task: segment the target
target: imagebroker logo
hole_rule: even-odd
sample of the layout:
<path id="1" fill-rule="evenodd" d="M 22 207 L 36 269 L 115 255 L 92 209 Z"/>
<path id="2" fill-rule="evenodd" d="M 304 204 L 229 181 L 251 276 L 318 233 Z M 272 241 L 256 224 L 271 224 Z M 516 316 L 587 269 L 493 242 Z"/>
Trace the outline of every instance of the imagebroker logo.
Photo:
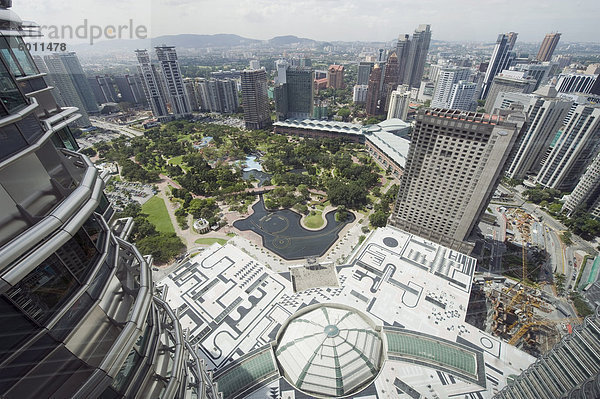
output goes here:
<path id="1" fill-rule="evenodd" d="M 83 24 L 77 26 L 65 25 L 44 25 L 40 26 L 40 31 L 43 36 L 49 39 L 62 41 L 78 39 L 83 40 L 88 40 L 90 45 L 99 39 L 106 39 L 110 40 L 117 39 L 146 39 L 148 36 L 148 28 L 144 25 L 134 25 L 133 19 L 129 19 L 128 24 L 124 25 L 108 25 L 104 26 L 89 24 L 88 19 L 84 19 Z"/>

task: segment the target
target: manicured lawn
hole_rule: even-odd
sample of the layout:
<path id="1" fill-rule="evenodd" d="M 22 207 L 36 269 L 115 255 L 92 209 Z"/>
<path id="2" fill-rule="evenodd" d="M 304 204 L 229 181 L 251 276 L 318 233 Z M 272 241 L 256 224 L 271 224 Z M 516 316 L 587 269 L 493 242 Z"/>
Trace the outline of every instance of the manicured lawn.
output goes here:
<path id="1" fill-rule="evenodd" d="M 174 157 L 170 159 L 169 159 L 168 163 L 172 165 L 181 165 L 182 161 L 183 163 L 182 157 L 183 159 L 183 155 L 179 155 L 179 156 Z"/>
<path id="2" fill-rule="evenodd" d="M 304 223 L 306 227 L 314 229 L 322 227 L 324 224 L 324 220 L 321 212 L 316 212 L 316 214 L 314 215 L 309 215 L 305 217 L 304 222 Z"/>
<path id="3" fill-rule="evenodd" d="M 195 243 L 203 245 L 211 245 L 215 243 L 220 243 L 218 244 L 223 245 L 228 241 L 227 239 L 219 238 L 200 238 L 195 241 Z"/>
<path id="4" fill-rule="evenodd" d="M 170 219 L 164 200 L 158 196 L 154 196 L 144 204 L 142 206 L 142 212 L 148 214 L 148 219 L 156 228 L 159 232 L 168 233 L 176 233 Z"/>

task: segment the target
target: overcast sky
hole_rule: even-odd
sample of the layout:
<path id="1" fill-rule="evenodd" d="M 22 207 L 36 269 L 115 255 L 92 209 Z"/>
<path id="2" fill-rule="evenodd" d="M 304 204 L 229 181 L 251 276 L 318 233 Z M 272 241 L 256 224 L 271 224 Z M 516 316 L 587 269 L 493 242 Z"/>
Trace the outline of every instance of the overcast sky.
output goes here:
<path id="1" fill-rule="evenodd" d="M 232 33 L 251 38 L 266 39 L 281 35 L 294 35 L 325 41 L 343 40 L 386 41 L 396 38 L 400 33 L 410 33 L 421 23 L 432 24 L 433 39 L 441 40 L 494 42 L 498 33 L 513 31 L 519 32 L 519 41 L 540 43 L 546 33 L 558 31 L 563 34 L 560 42 L 575 41 L 598 41 L 596 26 L 600 12 L 600 0 L 447 0 L 193 0 L 13 0 L 13 10 L 25 20 L 32 20 L 41 25 L 81 25 L 86 18 L 89 24 L 102 26 L 128 24 L 131 17 L 135 26 L 143 24 L 148 27 L 150 38 L 167 34 L 193 33 L 202 34 Z"/>

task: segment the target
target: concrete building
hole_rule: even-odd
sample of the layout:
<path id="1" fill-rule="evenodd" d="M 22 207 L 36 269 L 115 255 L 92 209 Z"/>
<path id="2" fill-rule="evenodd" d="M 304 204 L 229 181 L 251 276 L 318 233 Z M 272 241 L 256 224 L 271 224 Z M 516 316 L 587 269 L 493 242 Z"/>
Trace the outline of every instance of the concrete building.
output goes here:
<path id="1" fill-rule="evenodd" d="M 67 72 L 69 78 L 72 82 L 87 112 L 92 114 L 99 112 L 98 104 L 97 103 L 76 53 L 72 52 L 67 52 L 63 53 L 56 53 L 55 55 L 63 64 Z"/>
<path id="2" fill-rule="evenodd" d="M 155 118 L 159 119 L 161 121 L 169 120 L 170 118 L 165 99 L 161 92 L 159 85 L 159 81 L 155 75 L 148 52 L 148 50 L 135 50 L 137 56 L 139 72 L 141 76 L 145 95 Z"/>
<path id="3" fill-rule="evenodd" d="M 430 25 L 422 24 L 414 31 L 412 38 L 409 39 L 408 35 L 401 35 L 398 40 L 396 48 L 396 54 L 398 58 L 398 84 L 406 84 L 410 87 L 419 87 L 422 79 L 427 55 L 431 39 L 431 32 Z"/>
<path id="4" fill-rule="evenodd" d="M 237 87 L 237 81 L 232 79 L 211 79 L 208 80 L 204 79 L 199 80 L 197 83 L 201 96 L 202 106 L 204 110 L 217 113 L 236 113 L 239 106 Z"/>
<path id="5" fill-rule="evenodd" d="M 147 100 L 144 92 L 142 80 L 138 74 L 133 75 L 129 75 L 115 76 L 114 79 L 121 96 L 120 100 L 126 102 L 136 105 L 142 105 L 147 106 Z"/>
<path id="6" fill-rule="evenodd" d="M 561 33 L 548 33 L 545 37 L 541 45 L 537 55 L 536 60 L 541 62 L 550 61 L 560 39 Z"/>
<path id="7" fill-rule="evenodd" d="M 313 113 L 314 99 L 313 80 L 313 69 L 306 67 L 288 67 L 285 71 L 286 83 L 277 85 L 274 92 L 275 96 L 276 110 L 278 120 L 284 120 L 290 118 L 310 118 Z"/>
<path id="8" fill-rule="evenodd" d="M 363 133 L 365 137 L 365 147 L 371 156 L 382 169 L 390 171 L 392 176 L 399 178 L 402 176 L 405 166 L 410 144 L 409 138 L 411 129 L 411 125 L 399 119 L 388 119 L 378 124 L 363 128 Z"/>
<path id="9" fill-rule="evenodd" d="M 477 84 L 469 81 L 459 81 L 458 83 L 454 84 L 451 93 L 449 105 L 448 109 L 457 109 L 469 111 L 475 111 L 477 107 L 477 101 L 476 103 L 477 93 Z"/>
<path id="10" fill-rule="evenodd" d="M 547 187 L 567 191 L 573 190 L 588 165 L 598 153 L 598 143 L 600 139 L 600 107 L 596 106 L 582 105 L 574 103 L 571 107 L 562 125 L 551 142 L 550 147 L 539 172 L 534 179 L 535 183 Z"/>
<path id="11" fill-rule="evenodd" d="M 563 206 L 562 210 L 570 216 L 576 209 L 581 209 L 590 213 L 599 220 L 600 218 L 600 152 L 589 165 L 572 192 L 567 198 Z"/>
<path id="12" fill-rule="evenodd" d="M 88 77 L 88 82 L 96 100 L 98 104 L 113 103 L 119 102 L 119 99 L 115 90 L 113 81 L 111 77 L 107 75 L 101 76 Z"/>
<path id="13" fill-rule="evenodd" d="M 367 115 L 372 116 L 376 115 L 381 114 L 380 109 L 381 90 L 382 74 L 382 70 L 378 64 L 376 64 L 371 72 L 369 79 L 367 91 L 366 104 L 366 111 Z"/>
<path id="14" fill-rule="evenodd" d="M 572 102 L 556 98 L 556 90 L 548 96 L 537 94 L 507 93 L 501 93 L 505 98 L 505 103 L 497 108 L 508 109 L 511 104 L 517 103 L 523 105 L 527 118 L 527 125 L 524 133 L 515 145 L 516 150 L 509 161 L 505 176 L 516 179 L 523 180 L 527 175 L 539 173 L 540 164 L 557 132 L 562 125 L 564 119 L 572 106 Z"/>
<path id="15" fill-rule="evenodd" d="M 598 84 L 598 75 L 594 75 L 570 73 L 563 73 L 559 75 L 556 85 L 556 89 L 561 93 L 580 93 L 600 95 L 600 87 L 597 88 Z"/>
<path id="16" fill-rule="evenodd" d="M 327 88 L 341 89 L 345 88 L 344 79 L 344 67 L 341 65 L 330 65 L 328 69 L 327 84 Z"/>
<path id="17" fill-rule="evenodd" d="M 427 81 L 422 81 L 416 98 L 419 102 L 431 101 L 433 99 L 433 95 L 435 88 L 435 82 Z"/>
<path id="18" fill-rule="evenodd" d="M 462 109 L 455 106 L 460 102 L 462 106 L 464 102 L 468 103 L 468 108 L 465 110 L 471 110 L 472 106 L 473 98 L 464 100 L 465 93 L 461 93 L 470 76 L 470 68 L 452 67 L 444 67 L 438 72 L 431 104 L 431 108 Z M 473 91 L 469 94 L 474 95 L 474 87 Z M 455 99 L 461 101 L 456 101 L 456 104 L 453 103 Z"/>
<path id="19" fill-rule="evenodd" d="M 245 127 L 252 130 L 265 128 L 271 124 L 271 119 L 269 107 L 269 102 L 267 90 L 267 77 L 265 69 L 257 69 L 255 70 L 244 70 L 241 74 L 241 80 L 243 103 Z"/>
<path id="20" fill-rule="evenodd" d="M 518 35 L 518 33 L 516 32 L 509 32 L 508 34 L 507 32 L 508 44 L 508 48 L 509 50 L 513 50 L 514 46 L 515 46 Z"/>
<path id="21" fill-rule="evenodd" d="M 185 90 L 176 52 L 175 47 L 171 46 L 159 46 L 155 48 L 158 63 L 161 71 L 172 113 L 176 118 L 183 117 L 190 115 L 192 110 L 190 101 Z"/>
<path id="22" fill-rule="evenodd" d="M 392 91 L 390 97 L 388 111 L 387 115 L 387 119 L 391 119 L 396 118 L 405 121 L 407 117 L 410 100 L 411 93 L 407 85 L 399 85 L 396 90 Z"/>
<path id="23" fill-rule="evenodd" d="M 549 62 L 542 62 L 544 63 L 532 64 L 526 63 L 522 64 L 518 64 L 511 68 L 511 70 L 526 72 L 525 76 L 534 78 L 536 82 L 534 89 L 534 91 L 538 89 L 541 85 L 546 84 L 552 75 L 552 71 L 555 70 L 556 64 Z"/>
<path id="24" fill-rule="evenodd" d="M 250 70 L 256 70 L 260 69 L 260 61 L 255 59 L 256 60 L 250 60 L 249 67 Z"/>
<path id="25" fill-rule="evenodd" d="M 191 78 L 185 78 L 183 81 L 185 91 L 188 98 L 190 102 L 191 110 L 194 111 L 199 111 L 201 107 L 201 102 L 197 95 L 197 91 L 196 84 L 195 80 Z"/>
<path id="26" fill-rule="evenodd" d="M 87 111 L 77 91 L 74 86 L 73 82 L 69 77 L 67 71 L 59 57 L 55 55 L 46 55 L 43 59 L 39 56 L 34 56 L 33 58 L 40 72 L 48 74 L 43 78 L 47 80 L 48 85 L 55 87 L 52 94 L 59 106 L 73 106 L 78 108 L 82 118 L 76 119 L 72 122 L 79 127 L 87 127 L 91 125 Z"/>
<path id="27" fill-rule="evenodd" d="M 600 63 L 593 63 L 589 65 L 588 65 L 586 69 L 585 74 L 592 75 L 596 75 L 600 74 Z"/>
<path id="28" fill-rule="evenodd" d="M 368 85 L 355 85 L 353 88 L 353 102 L 358 104 L 362 104 L 366 103 L 368 89 Z"/>
<path id="29" fill-rule="evenodd" d="M 411 134 L 411 144 L 397 199 L 390 221 L 392 225 L 461 251 L 471 251 L 472 244 L 465 242 L 488 204 L 499 182 L 512 149 L 525 123 L 525 116 L 521 113 L 510 113 L 506 116 L 472 113 L 456 110 L 426 109 L 417 111 L 415 128 Z"/>
<path id="30" fill-rule="evenodd" d="M 494 106 L 499 93 L 504 92 L 529 93 L 533 92 L 536 82 L 535 78 L 526 77 L 524 72 L 519 72 L 505 71 L 493 78 L 493 82 L 488 94 L 485 104 L 485 111 L 491 114 L 494 110 Z"/>
<path id="31" fill-rule="evenodd" d="M 369 78 L 371 71 L 372 70 L 374 66 L 374 62 L 360 61 L 358 67 L 357 85 L 368 85 Z"/>
<path id="32" fill-rule="evenodd" d="M 275 81 L 275 85 L 283 84 L 286 83 L 286 73 L 288 66 L 289 68 L 289 63 L 285 60 L 284 59 L 280 59 L 280 60 L 275 61 L 276 73 Z"/>
<path id="33" fill-rule="evenodd" d="M 0 57 L 0 72 L 4 78 L 0 104 L 0 122 L 3 137 L 10 134 L 0 147 L 0 305 L 3 322 L 0 326 L 0 391 L 5 398 L 108 398 L 147 397 L 178 398 L 193 397 L 217 399 L 219 395 L 204 362 L 198 358 L 173 310 L 166 303 L 166 290 L 157 290 L 152 279 L 152 256 L 142 256 L 136 247 L 127 240 L 133 226 L 132 219 L 111 220 L 115 212 L 103 193 L 104 177 L 87 157 L 77 152 L 79 148 L 67 125 L 79 117 L 76 108 L 59 106 L 33 63 L 21 37 L 27 27 L 16 14 L 8 12 L 6 2 L 0 3 L 0 22 L 4 28 L 3 35 L 9 33 L 14 46 L 4 48 Z M 27 64 L 28 73 L 15 80 L 5 62 L 8 55 L 14 62 L 11 69 Z"/>
<path id="34" fill-rule="evenodd" d="M 511 51 L 511 45 L 509 41 L 509 36 L 505 34 L 499 34 L 490 60 L 484 75 L 480 97 L 482 99 L 486 99 L 491 88 L 494 77 L 510 66 L 512 59 L 517 56 Z"/>

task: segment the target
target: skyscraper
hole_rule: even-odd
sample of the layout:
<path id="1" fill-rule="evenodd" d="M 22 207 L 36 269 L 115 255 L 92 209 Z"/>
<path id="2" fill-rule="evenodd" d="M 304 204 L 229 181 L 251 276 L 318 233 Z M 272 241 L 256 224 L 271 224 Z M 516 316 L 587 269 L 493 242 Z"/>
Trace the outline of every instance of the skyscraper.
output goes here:
<path id="1" fill-rule="evenodd" d="M 514 46 L 515 46 L 518 35 L 518 33 L 514 32 L 509 32 L 508 34 L 507 32 L 508 43 L 508 47 L 509 51 L 513 50 Z"/>
<path id="2" fill-rule="evenodd" d="M 513 92 L 520 93 L 529 93 L 533 92 L 537 82 L 533 77 L 526 77 L 526 73 L 522 72 L 505 71 L 494 77 L 494 78 L 486 99 L 485 106 L 485 111 L 489 113 L 493 112 L 499 93 Z"/>
<path id="3" fill-rule="evenodd" d="M 255 70 L 244 70 L 241 74 L 241 82 L 245 125 L 246 129 L 262 129 L 271 124 L 271 118 L 269 108 L 269 102 L 267 90 L 267 77 L 265 69 L 259 69 Z"/>
<path id="4" fill-rule="evenodd" d="M 576 209 L 581 209 L 590 213 L 599 220 L 600 218 L 600 151 L 588 166 L 574 189 L 565 202 L 562 209 L 565 212 L 570 216 Z"/>
<path id="5" fill-rule="evenodd" d="M 138 61 L 138 68 L 144 84 L 144 89 L 147 100 L 150 105 L 153 115 L 160 120 L 169 120 L 168 112 L 164 97 L 161 94 L 159 83 L 156 78 L 153 70 L 149 55 L 147 50 L 136 50 L 136 53 Z"/>
<path id="6" fill-rule="evenodd" d="M 204 364 L 186 339 L 184 331 L 172 309 L 165 302 L 165 291 L 156 290 L 152 281 L 151 258 L 145 257 L 127 240 L 132 228 L 131 220 L 121 219 L 109 224 L 114 212 L 103 193 L 104 177 L 87 157 L 77 152 L 77 144 L 66 124 L 79 116 L 73 108 L 64 108 L 55 103 L 21 39 L 21 20 L 13 13 L 1 12 L 0 22 L 5 30 L 10 30 L 12 43 L 0 53 L 0 74 L 2 78 L 0 109 L 0 277 L 0 391 L 5 398 L 99 398 L 148 397 L 183 398 L 188 396 L 216 399 L 218 395 Z M 32 85 L 17 84 L 12 68 L 22 69 L 25 65 L 28 72 L 20 78 Z M 0 11 L 7 10 L 6 2 L 0 2 Z"/>
<path id="7" fill-rule="evenodd" d="M 201 102 L 204 110 L 219 113 L 236 113 L 239 106 L 237 87 L 236 81 L 232 79 L 210 79 L 208 80 L 200 80 L 198 83 L 198 87 L 201 94 Z"/>
<path id="8" fill-rule="evenodd" d="M 177 117 L 185 116 L 191 114 L 191 106 L 190 101 L 185 90 L 176 52 L 175 47 L 171 46 L 159 46 L 155 48 L 158 62 L 160 66 L 172 112 Z"/>
<path id="9" fill-rule="evenodd" d="M 358 85 L 368 85 L 369 78 L 371 71 L 374 67 L 374 63 L 373 62 L 361 61 L 358 66 L 357 86 Z"/>
<path id="10" fill-rule="evenodd" d="M 539 172 L 535 178 L 535 182 L 547 187 L 566 191 L 570 191 L 574 188 L 586 167 L 596 155 L 598 151 L 598 143 L 600 139 L 600 106 L 573 104 L 560 128 L 551 142 L 549 152 Z"/>
<path id="11" fill-rule="evenodd" d="M 519 180 L 525 178 L 529 174 L 538 172 L 540 163 L 546 151 L 561 125 L 572 104 L 570 101 L 550 97 L 531 94 L 527 95 L 520 95 L 522 99 L 516 99 L 510 103 L 517 102 L 523 104 L 527 117 L 527 126 L 524 133 L 516 144 L 513 156 L 508 162 L 508 166 L 506 170 L 506 176 Z"/>
<path id="12" fill-rule="evenodd" d="M 505 116 L 441 109 L 420 109 L 416 115 L 416 124 L 411 136 L 410 147 L 395 206 L 390 221 L 392 225 L 460 251 L 468 251 L 472 246 L 465 242 L 487 205 L 500 180 L 507 159 L 524 124 L 524 115 L 519 112 L 512 112 Z"/>
<path id="13" fill-rule="evenodd" d="M 194 79 L 190 78 L 186 78 L 183 82 L 185 91 L 187 96 L 190 101 L 192 111 L 200 111 L 200 101 L 197 97 L 196 83 Z"/>
<path id="14" fill-rule="evenodd" d="M 73 121 L 74 124 L 81 127 L 86 127 L 91 125 L 88 114 L 82 100 L 77 91 L 72 81 L 69 77 L 68 72 L 60 58 L 54 54 L 45 56 L 43 60 L 39 55 L 34 57 L 35 62 L 40 71 L 48 74 L 45 78 L 51 86 L 55 87 L 53 95 L 57 103 L 61 106 L 73 106 L 78 108 L 82 118 Z"/>
<path id="15" fill-rule="evenodd" d="M 139 75 L 135 74 L 136 75 L 131 75 L 115 76 L 114 79 L 118 89 L 121 95 L 121 101 L 127 102 L 133 104 L 147 105 L 147 101 L 144 92 L 142 81 Z"/>
<path id="16" fill-rule="evenodd" d="M 345 88 L 344 81 L 344 67 L 341 65 L 330 65 L 328 69 L 327 86 L 328 88 L 341 89 Z"/>
<path id="17" fill-rule="evenodd" d="M 550 61 L 560 39 L 561 33 L 548 33 L 545 37 L 541 45 L 535 60 L 542 62 L 546 61 Z"/>
<path id="18" fill-rule="evenodd" d="M 366 111 L 367 115 L 371 116 L 376 115 L 380 113 L 379 103 L 380 99 L 381 87 L 381 81 L 382 71 L 379 65 L 380 64 L 376 64 L 371 72 L 368 83 L 366 102 Z"/>
<path id="19" fill-rule="evenodd" d="M 509 36 L 506 34 L 499 34 L 488 66 L 484 76 L 482 90 L 480 95 L 481 99 L 486 99 L 494 78 L 498 74 L 504 70 L 509 68 L 511 60 L 516 55 L 510 51 L 511 47 L 509 41 Z M 516 38 L 516 34 L 512 37 Z"/>
<path id="20" fill-rule="evenodd" d="M 410 96 L 411 92 L 408 88 L 408 85 L 399 85 L 396 90 L 392 91 L 390 97 L 387 116 L 387 119 L 398 118 L 405 121 L 407 117 L 410 100 Z"/>
<path id="21" fill-rule="evenodd" d="M 598 85 L 598 75 L 594 75 L 570 73 L 561 73 L 558 78 L 556 85 L 556 89 L 561 93 L 575 93 L 596 94 L 600 95 L 600 90 L 594 88 L 600 88 Z"/>
<path id="22" fill-rule="evenodd" d="M 415 30 L 411 39 L 406 35 L 401 35 L 397 43 L 396 50 L 396 54 L 398 58 L 398 84 L 407 84 L 411 87 L 420 87 L 420 83 L 422 78 L 426 59 L 431 39 L 431 34 L 430 25 L 422 24 Z"/>
<path id="23" fill-rule="evenodd" d="M 454 107 L 452 103 L 453 95 L 461 97 L 458 91 L 457 87 L 460 81 L 468 81 L 470 74 L 470 68 L 452 67 L 447 67 L 442 69 L 438 72 L 433 97 L 431 104 L 431 108 L 462 109 L 460 108 Z M 470 106 L 465 110 L 471 110 Z M 472 102 L 472 99 L 468 102 Z"/>
<path id="24" fill-rule="evenodd" d="M 88 82 L 93 93 L 97 103 L 102 104 L 112 102 L 118 102 L 117 94 L 113 86 L 113 82 L 110 76 L 97 76 L 92 77 L 88 77 Z"/>
<path id="25" fill-rule="evenodd" d="M 313 88 L 313 70 L 308 67 L 288 67 L 285 72 L 286 82 L 275 87 L 275 98 L 278 120 L 284 120 L 288 118 L 310 118 L 313 114 L 314 99 Z"/>
<path id="26" fill-rule="evenodd" d="M 71 80 L 78 94 L 82 101 L 86 111 L 89 113 L 95 113 L 99 111 L 99 109 L 93 93 L 78 58 L 74 52 L 67 52 L 65 53 L 58 53 L 58 57 L 63 64 L 67 72 L 68 76 Z"/>

